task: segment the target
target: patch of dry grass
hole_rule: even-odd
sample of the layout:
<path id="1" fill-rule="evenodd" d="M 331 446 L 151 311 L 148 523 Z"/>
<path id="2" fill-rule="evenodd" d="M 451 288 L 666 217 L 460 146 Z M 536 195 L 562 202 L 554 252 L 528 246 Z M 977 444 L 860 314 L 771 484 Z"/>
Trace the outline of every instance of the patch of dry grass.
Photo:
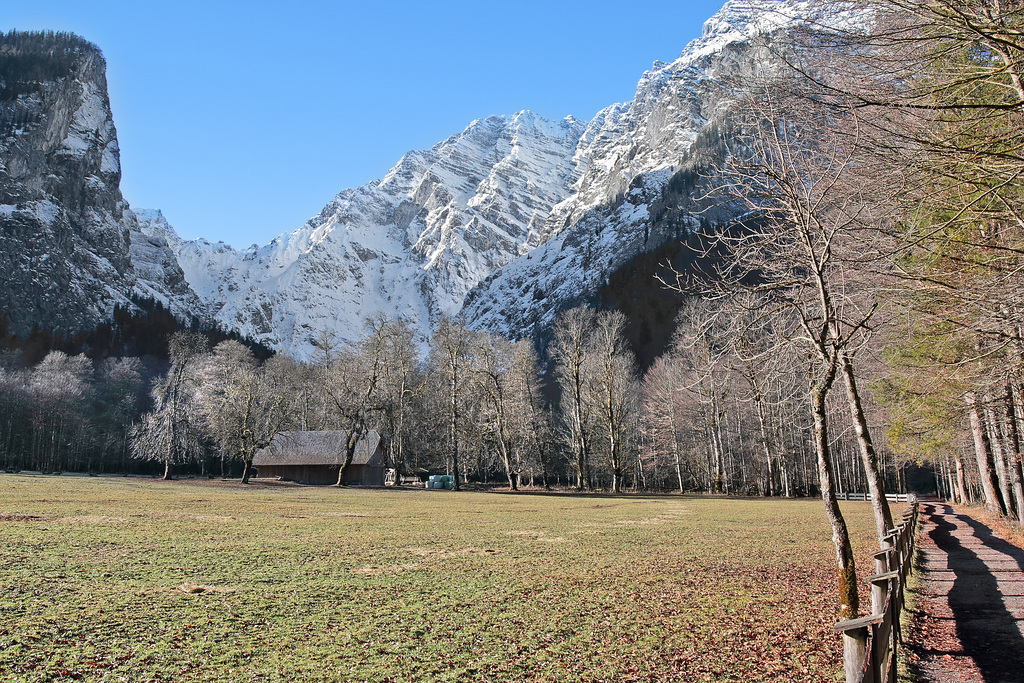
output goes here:
<path id="1" fill-rule="evenodd" d="M 91 680 L 98 681 L 839 681 L 841 645 L 830 629 L 836 617 L 834 553 L 820 501 L 746 500 L 668 496 L 519 495 L 415 490 L 360 490 L 219 482 L 0 475 L 0 679 L 7 681 Z M 875 544 L 869 506 L 851 502 L 844 506 L 855 533 L 862 574 L 871 572 L 867 558 Z"/>

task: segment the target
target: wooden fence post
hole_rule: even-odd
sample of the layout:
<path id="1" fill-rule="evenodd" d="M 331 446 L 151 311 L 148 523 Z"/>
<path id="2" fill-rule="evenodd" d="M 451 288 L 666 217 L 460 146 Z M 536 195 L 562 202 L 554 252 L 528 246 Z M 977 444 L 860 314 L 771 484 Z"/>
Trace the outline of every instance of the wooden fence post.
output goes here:
<path id="1" fill-rule="evenodd" d="M 837 623 L 833 629 L 844 637 L 844 669 L 847 683 L 893 683 L 895 679 L 897 648 L 902 641 L 900 618 L 903 606 L 906 577 L 913 563 L 918 507 L 916 499 L 911 497 L 911 509 L 904 514 L 901 523 L 883 538 L 883 549 L 873 554 L 876 573 L 866 578 L 871 588 L 871 615 Z"/>
<path id="2" fill-rule="evenodd" d="M 873 645 L 871 641 L 871 627 L 878 621 L 877 614 L 837 623 L 833 629 L 842 635 L 844 648 L 844 669 L 847 683 L 876 683 L 874 672 L 875 668 L 872 658 Z"/>

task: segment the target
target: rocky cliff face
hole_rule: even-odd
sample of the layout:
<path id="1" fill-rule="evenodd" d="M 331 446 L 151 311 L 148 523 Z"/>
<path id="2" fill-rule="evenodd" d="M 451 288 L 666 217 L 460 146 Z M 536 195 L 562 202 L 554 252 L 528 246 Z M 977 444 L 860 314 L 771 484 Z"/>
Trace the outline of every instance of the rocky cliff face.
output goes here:
<path id="1" fill-rule="evenodd" d="M 181 319 L 192 317 L 208 321 L 209 315 L 206 307 L 188 283 L 172 246 L 181 242 L 159 210 L 143 210 L 128 217 L 131 238 L 130 257 L 135 277 L 133 294 L 160 301 Z"/>
<path id="2" fill-rule="evenodd" d="M 585 124 L 571 118 L 552 122 L 525 111 L 515 115 L 475 121 L 462 132 L 427 150 L 408 153 L 383 179 L 341 193 L 303 227 L 262 247 L 239 252 L 223 244 L 169 239 L 192 287 L 200 294 L 223 327 L 237 330 L 260 342 L 305 357 L 324 329 L 336 333 L 343 341 L 360 337 L 365 321 L 382 313 L 407 318 L 424 337 L 441 315 L 458 313 L 469 290 L 485 277 L 530 251 L 540 242 L 552 208 L 568 196 L 575 168 L 572 158 Z"/>
<path id="3" fill-rule="evenodd" d="M 140 238 L 137 221 L 119 191 L 120 174 L 119 149 L 107 92 L 104 58 L 95 46 L 71 34 L 14 33 L 0 34 L 0 280 L 0 312 L 7 316 L 11 332 L 25 336 L 34 325 L 63 334 L 73 333 L 109 319 L 115 305 L 129 306 L 132 292 L 160 299 L 180 312 L 201 312 L 201 303 L 188 286 L 171 250 Z M 164 263 L 166 268 L 158 273 L 151 263 Z M 146 271 L 140 279 L 136 259 Z"/>
<path id="4" fill-rule="evenodd" d="M 107 97 L 104 60 L 95 46 L 72 36 L 29 34 L 5 35 L 0 45 L 4 81 L 0 90 L 0 232 L 0 275 L 5 281 L 0 301 L 14 332 L 24 334 L 35 324 L 66 333 L 99 321 L 122 292 L 130 291 L 133 279 L 129 255 L 129 234 L 124 219 L 126 206 L 117 187 L 120 179 L 119 152 Z"/>
<path id="5" fill-rule="evenodd" d="M 224 326 L 301 357 L 312 352 L 312 343 L 325 329 L 348 341 L 361 335 L 364 321 L 381 313 L 405 317 L 425 338 L 440 315 L 463 313 L 471 324 L 517 337 L 530 335 L 564 307 L 588 300 L 617 267 L 704 222 L 727 220 L 728 206 L 713 210 L 692 205 L 702 193 L 700 167 L 725 154 L 720 132 L 732 98 L 728 83 L 758 72 L 759 56 L 750 39 L 758 33 L 780 30 L 817 14 L 816 3 L 795 0 L 730 0 L 704 27 L 703 36 L 690 44 L 673 64 L 659 63 L 641 77 L 633 101 L 607 107 L 587 124 L 576 120 L 548 121 L 528 112 L 473 122 L 466 130 L 426 151 L 408 153 L 384 179 L 341 193 L 306 225 L 262 248 L 241 251 L 200 241 L 172 244 L 189 282 Z"/>
<path id="6" fill-rule="evenodd" d="M 689 44 L 675 63 L 658 63 L 641 77 L 633 101 L 603 109 L 587 127 L 576 153 L 576 167 L 582 171 L 573 183 L 568 198 L 554 208 L 543 232 L 545 239 L 533 252 L 488 276 L 473 289 L 465 301 L 463 313 L 474 325 L 513 337 L 532 336 L 548 325 L 560 310 L 590 301 L 613 273 L 638 256 L 705 226 L 729 222 L 742 208 L 718 205 L 702 199 L 709 190 L 710 177 L 729 153 L 728 119 L 736 84 L 759 74 L 764 57 L 751 40 L 757 34 L 779 30 L 815 14 L 811 3 L 764 0 L 732 0 L 704 25 L 703 36 Z"/>

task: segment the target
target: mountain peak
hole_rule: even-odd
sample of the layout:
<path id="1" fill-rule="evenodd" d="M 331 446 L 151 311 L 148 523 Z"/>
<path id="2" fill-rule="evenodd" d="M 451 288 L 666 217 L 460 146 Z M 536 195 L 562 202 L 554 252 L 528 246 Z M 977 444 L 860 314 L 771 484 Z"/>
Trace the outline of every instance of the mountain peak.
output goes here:
<path id="1" fill-rule="evenodd" d="M 426 339 L 439 316 L 464 311 L 480 323 L 514 336 L 544 318 L 537 309 L 579 299 L 608 272 L 638 253 L 697 223 L 697 219 L 681 214 L 667 233 L 659 221 L 667 187 L 679 168 L 685 166 L 691 146 L 712 128 L 729 100 L 719 85 L 721 72 L 738 66 L 719 57 L 728 46 L 748 42 L 754 35 L 813 20 L 823 5 L 807 0 L 730 0 L 705 24 L 703 35 L 690 43 L 673 63 L 657 62 L 640 78 L 633 102 L 609 106 L 587 123 L 571 117 L 553 121 L 528 110 L 481 118 L 427 150 L 410 151 L 381 179 L 341 192 L 304 226 L 262 248 L 240 252 L 194 240 L 177 247 L 178 258 L 189 280 L 222 325 L 275 348 L 306 357 L 323 329 L 335 332 L 342 341 L 360 337 L 364 321 L 381 313 L 403 317 Z"/>
<path id="2" fill-rule="evenodd" d="M 325 329 L 346 342 L 361 337 L 366 320 L 382 314 L 404 318 L 425 339 L 442 315 L 464 312 L 474 324 L 519 337 L 549 319 L 560 307 L 585 300 L 611 272 L 630 259 L 692 229 L 699 220 L 690 212 L 699 179 L 690 149 L 721 150 L 716 125 L 731 101 L 721 84 L 732 69 L 757 69 L 757 59 L 736 60 L 732 54 L 758 33 L 818 20 L 821 5 L 807 0 L 729 0 L 673 63 L 657 62 L 640 79 L 632 102 L 610 105 L 588 122 L 569 116 L 553 121 L 528 110 L 482 118 L 428 149 L 407 152 L 381 179 L 339 192 L 315 217 L 266 245 L 240 250 L 202 240 L 182 241 L 159 212 L 130 212 L 116 187 L 121 172 L 102 70 L 80 74 L 55 120 L 68 128 L 31 144 L 50 144 L 60 167 L 39 167 L 37 183 L 0 185 L 0 219 L 6 226 L 28 221 L 27 234 L 80 232 L 75 248 L 98 266 L 73 265 L 97 274 L 90 300 L 111 306 L 136 290 L 188 301 L 193 289 L 203 303 L 193 305 L 223 326 L 272 347 L 306 358 Z M 25 117 L 8 113 L 9 101 L 0 101 L 0 145 L 3 159 L 15 159 L 27 138 L 4 126 Z M 89 187 L 90 210 L 79 216 L 65 196 Z M 9 260 L 2 273 L 18 283 L 19 261 Z M 35 198 L 33 190 L 48 183 L 54 187 Z M 828 5 L 831 13 L 846 11 L 842 5 Z M 102 67 L 102 58 L 82 62 Z M 68 278 L 52 280 L 66 289 Z"/>

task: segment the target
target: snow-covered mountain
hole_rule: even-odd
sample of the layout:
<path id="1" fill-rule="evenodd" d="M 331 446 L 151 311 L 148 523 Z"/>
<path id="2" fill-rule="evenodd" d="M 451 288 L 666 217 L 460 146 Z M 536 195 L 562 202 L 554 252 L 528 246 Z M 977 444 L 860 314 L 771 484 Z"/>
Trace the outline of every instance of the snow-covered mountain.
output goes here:
<path id="1" fill-rule="evenodd" d="M 207 302 L 220 325 L 303 357 L 309 353 L 312 343 L 326 328 L 347 341 L 362 335 L 364 321 L 381 314 L 400 316 L 414 323 L 423 335 L 442 314 L 457 314 L 469 290 L 483 278 L 537 246 L 552 207 L 566 198 L 574 164 L 569 163 L 585 125 L 571 118 L 555 122 L 524 112 L 510 117 L 493 117 L 473 122 L 466 130 L 425 151 L 408 153 L 383 179 L 341 193 L 303 227 L 260 248 L 237 251 L 223 244 L 178 240 L 162 218 L 143 213 L 143 232 L 165 238 L 173 247 L 190 285 Z"/>
<path id="2" fill-rule="evenodd" d="M 182 316 L 202 315 L 203 305 L 189 287 L 167 243 L 142 237 L 135 217 L 121 195 L 119 149 L 107 92 L 104 58 L 94 45 L 68 33 L 0 33 L 0 281 L 0 310 L 13 334 L 27 335 L 34 326 L 61 334 L 74 333 L 110 320 L 115 306 L 131 307 L 133 294 L 158 299 Z"/>
<path id="3" fill-rule="evenodd" d="M 428 150 L 407 153 L 384 178 L 340 193 L 306 224 L 264 246 L 241 250 L 203 240 L 182 241 L 158 211 L 132 212 L 119 192 L 119 153 L 106 90 L 104 60 L 96 47 L 72 35 L 12 34 L 0 38 L 0 272 L 5 281 L 0 307 L 14 333 L 26 334 L 33 324 L 59 332 L 75 332 L 109 319 L 115 305 L 129 306 L 133 295 L 158 299 L 181 316 L 198 316 L 301 358 L 311 355 L 314 341 L 327 330 L 343 342 L 359 338 L 367 320 L 382 315 L 403 317 L 426 339 L 441 315 L 463 314 L 470 324 L 517 337 L 532 335 L 561 309 L 590 299 L 611 274 L 632 259 L 694 229 L 700 221 L 721 222 L 730 218 L 729 207 L 698 206 L 707 170 L 725 155 L 732 84 L 759 72 L 761 54 L 750 38 L 818 18 L 819 7 L 828 7 L 830 21 L 842 20 L 842 4 L 794 0 L 729 0 L 674 63 L 657 63 L 640 78 L 633 101 L 609 106 L 587 123 L 570 117 L 552 122 L 527 111 L 479 120 Z"/>
<path id="4" fill-rule="evenodd" d="M 381 314 L 402 316 L 425 338 L 440 315 L 463 313 L 471 324 L 518 337 L 526 336 L 562 308 L 585 299 L 618 267 L 698 223 L 688 204 L 697 193 L 695 141 L 712 145 L 731 99 L 727 81 L 758 72 L 758 51 L 749 44 L 753 35 L 782 29 L 817 16 L 820 4 L 803 0 L 731 0 L 704 25 L 703 35 L 688 46 L 674 63 L 658 63 L 641 77 L 633 101 L 608 107 L 587 124 L 571 118 L 551 122 L 529 112 L 474 121 L 464 131 L 425 151 L 410 152 L 382 179 L 337 195 L 321 212 L 296 231 L 280 236 L 267 246 L 239 251 L 222 244 L 178 240 L 167 225 L 143 221 L 143 233 L 163 235 L 174 250 L 188 281 L 221 325 L 302 358 L 311 354 L 313 341 L 326 329 L 345 341 L 359 337 L 366 320 Z M 673 182 L 689 192 L 667 192 Z"/>

